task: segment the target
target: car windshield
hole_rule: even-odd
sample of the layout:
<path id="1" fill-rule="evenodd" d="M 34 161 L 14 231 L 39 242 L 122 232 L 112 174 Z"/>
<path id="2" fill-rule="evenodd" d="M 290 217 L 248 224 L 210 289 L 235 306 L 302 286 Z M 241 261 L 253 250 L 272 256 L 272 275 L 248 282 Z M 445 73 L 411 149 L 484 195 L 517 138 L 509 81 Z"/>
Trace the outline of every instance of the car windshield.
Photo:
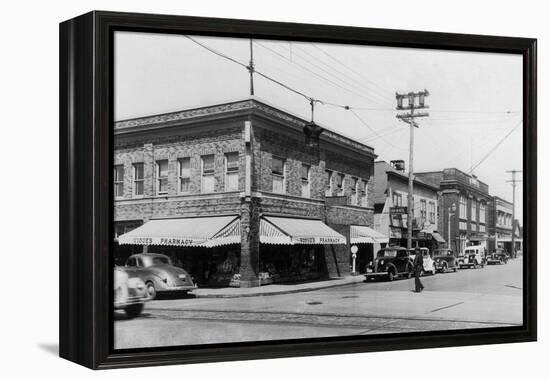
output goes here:
<path id="1" fill-rule="evenodd" d="M 382 250 L 378 252 L 377 257 L 396 257 L 398 252 L 397 250 Z"/>
<path id="2" fill-rule="evenodd" d="M 170 263 L 170 261 L 168 257 L 158 256 L 156 256 L 152 258 L 152 265 L 169 265 Z"/>
<path id="3" fill-rule="evenodd" d="M 475 250 L 466 250 L 465 253 L 468 254 L 475 254 Z"/>

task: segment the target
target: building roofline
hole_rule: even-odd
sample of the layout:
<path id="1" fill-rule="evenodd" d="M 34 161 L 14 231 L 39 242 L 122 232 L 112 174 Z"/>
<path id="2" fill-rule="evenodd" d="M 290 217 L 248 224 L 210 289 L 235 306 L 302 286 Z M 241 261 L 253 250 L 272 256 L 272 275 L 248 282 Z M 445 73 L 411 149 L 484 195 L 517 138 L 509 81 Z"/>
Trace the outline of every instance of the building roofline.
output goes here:
<path id="1" fill-rule="evenodd" d="M 390 175 L 394 175 L 406 180 L 408 180 L 408 175 L 402 173 L 398 171 L 397 171 L 391 167 L 391 164 L 384 160 L 377 160 L 379 161 L 375 161 L 375 166 L 377 163 L 382 164 L 382 163 L 391 168 L 389 169 L 391 170 L 385 170 L 386 174 Z M 440 187 L 434 185 L 430 183 L 428 183 L 417 178 L 414 178 L 413 183 L 424 186 L 433 190 L 438 191 L 440 190 Z M 416 177 L 417 173 L 413 173 L 413 176 Z"/>
<path id="2" fill-rule="evenodd" d="M 114 128 L 120 130 L 126 128 L 133 128 L 143 126 L 194 119 L 198 119 L 231 112 L 258 109 L 258 106 L 270 109 L 275 115 L 286 119 L 300 125 L 310 122 L 278 106 L 273 105 L 266 101 L 255 96 L 249 96 L 244 98 L 187 109 L 120 120 L 114 122 Z M 367 150 L 376 157 L 374 153 L 374 147 L 359 142 L 349 136 L 326 127 L 324 124 L 316 123 L 330 134 L 334 135 L 340 140 L 352 146 L 358 146 L 365 150 Z"/>
<path id="3" fill-rule="evenodd" d="M 507 203 L 512 206 L 513 204 L 513 203 L 499 196 L 493 195 L 490 196 L 495 199 L 500 200 Z"/>

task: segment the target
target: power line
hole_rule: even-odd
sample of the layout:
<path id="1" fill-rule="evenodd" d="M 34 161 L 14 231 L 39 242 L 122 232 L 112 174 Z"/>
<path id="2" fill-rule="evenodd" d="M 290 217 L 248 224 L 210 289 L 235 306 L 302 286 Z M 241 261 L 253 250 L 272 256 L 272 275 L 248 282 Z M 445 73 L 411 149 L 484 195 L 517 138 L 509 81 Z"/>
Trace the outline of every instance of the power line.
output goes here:
<path id="1" fill-rule="evenodd" d="M 354 73 L 376 87 L 381 90 L 380 95 L 378 96 L 380 96 L 387 100 L 391 102 L 393 102 L 393 98 L 389 96 L 384 95 L 384 94 L 387 90 L 383 88 L 371 80 L 366 77 L 362 74 L 338 59 L 333 56 L 317 45 L 312 43 L 311 45 L 318 49 L 320 51 L 327 56 L 344 67 L 348 70 Z"/>
<path id="2" fill-rule="evenodd" d="M 476 165 L 472 166 L 469 172 L 469 174 L 473 173 L 473 171 L 487 159 L 510 135 L 514 132 L 516 128 L 522 124 L 523 120 L 520 120 L 500 141 L 479 161 Z"/>
<path id="3" fill-rule="evenodd" d="M 388 99 L 383 96 L 364 87 L 357 83 L 356 79 L 355 79 L 347 74 L 330 65 L 326 62 L 322 60 L 310 53 L 303 48 L 296 46 L 297 50 L 298 49 L 310 57 L 318 61 L 325 66 L 329 68 L 337 73 L 341 76 L 348 78 L 351 82 L 347 82 L 343 80 L 331 73 L 334 76 L 338 78 L 343 82 L 353 87 L 354 86 L 363 91 L 370 96 L 376 96 L 381 100 L 372 99 L 375 101 L 380 102 L 380 100 L 385 104 L 392 104 Z M 300 56 L 296 52 L 295 55 Z M 321 68 L 325 73 L 326 71 Z"/>
<path id="4" fill-rule="evenodd" d="M 311 70 L 307 67 L 295 61 L 291 61 L 292 64 L 322 80 L 330 84 L 335 87 L 372 102 L 373 101 L 377 101 L 360 93 L 353 89 L 344 86 L 325 76 L 315 72 Z M 289 62 L 288 58 L 283 55 L 279 52 L 259 42 L 255 41 L 254 43 L 270 52 L 275 55 L 281 58 L 286 62 Z M 316 66 L 316 65 L 310 63 L 311 65 Z M 344 105 L 339 107 L 345 107 Z M 296 55 L 296 53 L 293 54 Z"/>
<path id="5" fill-rule="evenodd" d="M 397 149 L 403 149 L 399 147 L 398 147 L 394 145 L 390 142 L 384 138 L 380 135 L 379 135 L 378 131 L 375 130 L 364 120 L 352 109 L 350 109 L 350 112 L 364 125 L 370 130 L 377 136 L 384 141 L 389 145 Z"/>

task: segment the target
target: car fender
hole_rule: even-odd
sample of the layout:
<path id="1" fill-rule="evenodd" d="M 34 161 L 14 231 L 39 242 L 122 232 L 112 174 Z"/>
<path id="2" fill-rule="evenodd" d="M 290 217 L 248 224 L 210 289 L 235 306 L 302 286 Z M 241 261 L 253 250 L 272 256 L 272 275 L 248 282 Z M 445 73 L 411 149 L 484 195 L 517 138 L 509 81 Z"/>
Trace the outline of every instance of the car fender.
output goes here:
<path id="1" fill-rule="evenodd" d="M 158 288 L 162 288 L 166 287 L 166 283 L 164 282 L 162 277 L 158 274 L 149 272 L 145 277 L 144 275 L 143 280 L 145 283 L 150 282 L 158 289 Z"/>
<path id="2" fill-rule="evenodd" d="M 399 272 L 396 267 L 395 264 L 391 263 L 388 263 L 386 266 L 386 272 L 389 272 L 387 271 L 393 270 L 395 274 L 398 274 Z"/>

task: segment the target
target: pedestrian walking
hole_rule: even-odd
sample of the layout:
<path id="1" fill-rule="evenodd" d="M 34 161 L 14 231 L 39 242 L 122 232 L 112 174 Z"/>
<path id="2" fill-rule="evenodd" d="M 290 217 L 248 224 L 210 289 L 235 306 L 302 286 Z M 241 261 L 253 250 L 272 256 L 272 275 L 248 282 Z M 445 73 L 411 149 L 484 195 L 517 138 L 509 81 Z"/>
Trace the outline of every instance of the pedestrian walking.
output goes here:
<path id="1" fill-rule="evenodd" d="M 413 264 L 414 265 L 415 275 L 415 292 L 421 292 L 424 288 L 424 287 L 420 279 L 420 276 L 423 270 L 423 256 L 421 251 L 418 247 L 415 250 L 415 256 Z"/>

